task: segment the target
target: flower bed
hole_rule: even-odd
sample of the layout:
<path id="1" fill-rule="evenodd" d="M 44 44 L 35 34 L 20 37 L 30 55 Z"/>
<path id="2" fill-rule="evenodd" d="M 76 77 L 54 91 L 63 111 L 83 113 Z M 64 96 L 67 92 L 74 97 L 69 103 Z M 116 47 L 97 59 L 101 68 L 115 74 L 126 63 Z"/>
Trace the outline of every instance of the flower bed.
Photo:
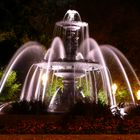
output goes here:
<path id="1" fill-rule="evenodd" d="M 20 111 L 21 114 L 15 115 L 15 113 L 11 114 L 6 114 L 0 115 L 0 134 L 140 134 L 140 108 L 139 106 L 131 111 L 129 115 L 124 119 L 122 119 L 118 116 L 114 117 L 107 106 L 103 106 L 99 104 L 98 105 L 94 104 L 83 104 L 79 103 L 72 108 L 69 113 L 63 114 L 56 114 L 40 113 L 39 109 L 36 113 L 34 110 L 31 112 L 25 110 L 28 115 L 23 114 L 22 115 L 22 111 Z M 18 108 L 16 111 L 21 109 Z"/>
<path id="2" fill-rule="evenodd" d="M 138 116 L 133 117 L 135 118 L 130 118 L 125 120 L 121 120 L 121 119 L 108 116 L 104 117 L 93 118 L 80 116 L 71 116 L 65 120 L 64 116 L 52 115 L 46 115 L 41 116 L 31 115 L 1 115 L 0 118 L 0 134 L 140 134 L 140 117 Z"/>

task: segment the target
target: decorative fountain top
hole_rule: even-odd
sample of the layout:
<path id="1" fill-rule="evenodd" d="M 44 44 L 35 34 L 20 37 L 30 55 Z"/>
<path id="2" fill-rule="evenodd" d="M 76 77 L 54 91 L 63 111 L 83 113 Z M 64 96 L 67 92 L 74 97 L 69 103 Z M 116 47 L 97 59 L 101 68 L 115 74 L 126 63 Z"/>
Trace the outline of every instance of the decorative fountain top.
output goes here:
<path id="1" fill-rule="evenodd" d="M 66 56 L 66 60 L 71 61 L 75 61 L 76 59 L 77 51 L 81 43 L 89 36 L 88 33 L 88 24 L 84 22 L 81 21 L 81 18 L 78 12 L 74 10 L 68 10 L 63 19 L 63 20 L 56 23 L 55 30 L 54 29 L 55 36 L 57 36 L 61 37 L 62 40 L 64 45 Z"/>
<path id="2" fill-rule="evenodd" d="M 111 108 L 113 113 L 119 112 L 121 115 L 125 115 L 125 104 L 123 107 L 119 107 L 120 100 L 118 100 L 117 91 L 117 86 L 114 85 L 115 82 L 125 83 L 127 90 L 127 100 L 120 101 L 135 105 L 137 100 L 135 95 L 131 84 L 129 75 L 131 75 L 140 87 L 140 83 L 132 67 L 128 61 L 120 51 L 113 47 L 109 45 L 105 45 L 99 46 L 94 39 L 89 38 L 88 23 L 80 21 L 82 20 L 78 12 L 74 10 L 68 10 L 64 17 L 62 21 L 56 22 L 54 33 L 55 37 L 50 47 L 47 52 L 39 44 L 35 42 L 31 42 L 27 43 L 20 48 L 16 53 L 9 64 L 0 82 L 0 92 L 2 93 L 4 86 L 10 72 L 18 67 L 19 63 L 23 58 L 27 58 L 28 60 L 32 60 L 28 67 L 28 72 L 23 85 L 20 97 L 20 102 L 24 101 L 31 102 L 37 101 L 46 102 L 47 105 L 46 108 L 48 112 L 60 113 L 69 111 L 74 104 L 79 101 L 84 101 L 86 97 L 92 102 L 98 103 L 101 99 L 100 98 L 101 95 L 104 99 L 106 104 L 108 104 Z M 112 84 L 114 88 L 112 90 Z M 1 106 L 4 108 L 4 105 Z M 32 57 L 28 57 L 32 55 Z"/>
<path id="3" fill-rule="evenodd" d="M 63 21 L 72 22 L 77 21 L 75 22 L 82 21 L 80 16 L 78 12 L 74 10 L 68 10 L 65 15 L 63 19 Z"/>

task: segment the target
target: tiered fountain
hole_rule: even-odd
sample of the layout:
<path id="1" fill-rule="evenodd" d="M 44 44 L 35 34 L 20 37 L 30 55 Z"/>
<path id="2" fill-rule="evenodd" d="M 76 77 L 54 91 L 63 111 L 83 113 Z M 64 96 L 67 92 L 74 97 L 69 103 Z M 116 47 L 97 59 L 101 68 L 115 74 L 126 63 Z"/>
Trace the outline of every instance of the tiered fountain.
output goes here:
<path id="1" fill-rule="evenodd" d="M 27 43 L 20 48 L 16 53 L 7 67 L 3 76 L 0 82 L 0 90 L 1 95 L 8 76 L 12 70 L 15 70 L 21 66 L 27 67 L 25 71 L 26 77 L 22 89 L 19 101 L 20 102 L 24 101 L 31 102 L 41 101 L 46 103 L 46 109 L 48 112 L 59 113 L 63 113 L 69 111 L 72 106 L 79 101 L 83 101 L 88 98 L 90 102 L 94 102 L 98 104 L 100 91 L 102 91 L 106 100 L 106 104 L 110 106 L 113 114 L 119 111 L 121 115 L 127 114 L 125 113 L 126 104 L 120 107 L 118 102 L 116 98 L 116 93 L 117 87 L 112 85 L 116 82 L 125 83 L 126 88 L 128 96 L 128 100 L 124 100 L 123 102 L 130 106 L 135 105 L 137 101 L 133 88 L 131 84 L 131 77 L 139 86 L 140 83 L 132 67 L 128 61 L 120 51 L 113 47 L 109 45 L 103 45 L 99 46 L 93 38 L 89 38 L 88 23 L 80 21 L 82 20 L 78 12 L 73 10 L 68 10 L 64 17 L 62 21 L 56 23 L 54 31 L 54 35 L 55 37 L 52 43 L 50 48 L 46 51 L 41 45 L 35 42 L 31 42 Z M 8 105 L 12 103 L 5 103 L 1 105 L 1 111 Z"/>

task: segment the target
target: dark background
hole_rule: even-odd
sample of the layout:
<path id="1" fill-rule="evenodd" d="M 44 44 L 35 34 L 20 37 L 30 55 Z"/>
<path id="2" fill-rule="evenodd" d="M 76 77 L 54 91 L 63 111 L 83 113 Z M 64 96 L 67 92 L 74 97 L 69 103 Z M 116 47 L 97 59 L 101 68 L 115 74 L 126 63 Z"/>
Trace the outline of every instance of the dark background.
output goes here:
<path id="1" fill-rule="evenodd" d="M 116 47 L 125 54 L 125 55 L 129 60 L 133 66 L 136 72 L 139 73 L 140 71 L 140 36 L 140 7 L 139 0 L 0 0 L 0 66 L 3 67 L 7 65 L 10 59 L 16 50 L 24 43 L 30 40 L 34 40 L 40 42 L 48 48 L 53 36 L 53 29 L 56 21 L 61 20 L 68 9 L 73 9 L 77 10 L 80 14 L 83 21 L 89 22 L 90 36 L 93 38 L 100 44 L 110 44 Z"/>

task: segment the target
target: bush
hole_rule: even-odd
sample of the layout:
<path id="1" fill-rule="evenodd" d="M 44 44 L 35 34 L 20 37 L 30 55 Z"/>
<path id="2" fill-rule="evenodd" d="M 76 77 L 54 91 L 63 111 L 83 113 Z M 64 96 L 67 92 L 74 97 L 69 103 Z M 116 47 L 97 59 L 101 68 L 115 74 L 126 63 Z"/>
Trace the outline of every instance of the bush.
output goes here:
<path id="1" fill-rule="evenodd" d="M 17 82 L 17 78 L 16 78 L 17 76 L 15 71 L 10 71 L 12 72 L 8 75 L 10 76 L 8 77 L 4 87 L 1 93 L 0 94 L 0 100 L 1 102 L 10 101 L 14 101 L 18 99 L 19 98 L 19 94 L 18 94 L 21 88 L 21 84 Z M 1 78 L 3 74 L 3 70 L 0 70 L 0 78 Z"/>

